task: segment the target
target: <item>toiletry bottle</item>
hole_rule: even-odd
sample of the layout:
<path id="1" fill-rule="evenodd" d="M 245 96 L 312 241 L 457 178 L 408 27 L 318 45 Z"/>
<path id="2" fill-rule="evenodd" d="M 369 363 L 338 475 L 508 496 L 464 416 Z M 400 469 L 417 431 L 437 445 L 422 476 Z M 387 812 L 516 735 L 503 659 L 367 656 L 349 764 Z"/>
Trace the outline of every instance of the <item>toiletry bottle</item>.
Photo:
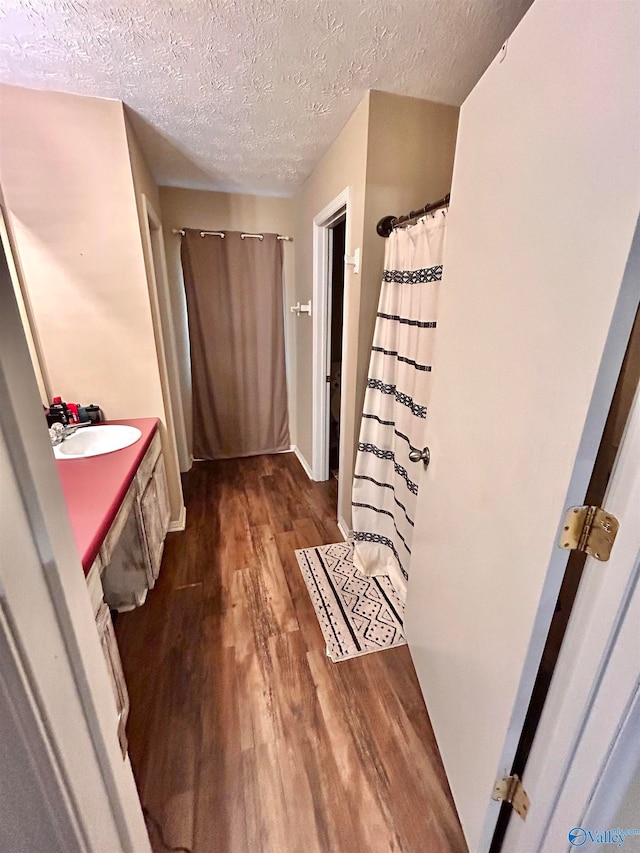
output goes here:
<path id="1" fill-rule="evenodd" d="M 103 414 L 99 406 L 95 404 L 91 404 L 85 407 L 86 412 L 89 418 L 94 424 L 99 423 L 103 420 Z"/>
<path id="2" fill-rule="evenodd" d="M 56 421 L 64 425 L 68 425 L 69 421 L 69 413 L 66 405 L 59 396 L 55 396 L 50 407 L 50 416 L 55 418 Z"/>

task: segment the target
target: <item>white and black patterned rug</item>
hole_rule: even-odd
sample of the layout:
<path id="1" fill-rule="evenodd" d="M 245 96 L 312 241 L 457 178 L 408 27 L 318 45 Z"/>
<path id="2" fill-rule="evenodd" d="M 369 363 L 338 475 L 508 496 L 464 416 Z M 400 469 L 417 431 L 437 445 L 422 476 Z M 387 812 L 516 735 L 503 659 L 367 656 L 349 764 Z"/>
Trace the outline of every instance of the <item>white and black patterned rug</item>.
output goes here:
<path id="1" fill-rule="evenodd" d="M 315 548 L 300 549 L 295 552 L 327 645 L 327 654 L 332 661 L 336 662 L 369 653 L 406 644 L 403 632 L 404 604 L 399 598 L 387 576 L 366 577 L 353 564 L 353 543 L 349 541 Z"/>

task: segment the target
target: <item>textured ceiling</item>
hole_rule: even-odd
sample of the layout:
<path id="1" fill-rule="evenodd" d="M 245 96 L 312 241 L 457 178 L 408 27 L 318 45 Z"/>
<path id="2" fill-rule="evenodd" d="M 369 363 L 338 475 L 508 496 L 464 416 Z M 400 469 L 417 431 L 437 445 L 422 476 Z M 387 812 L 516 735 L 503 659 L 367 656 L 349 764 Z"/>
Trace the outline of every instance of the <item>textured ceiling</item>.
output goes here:
<path id="1" fill-rule="evenodd" d="M 339 132 L 367 89 L 376 89 L 460 105 L 532 0 L 293 0 L 122 0 L 2 0 L 0 7 L 0 80 L 16 85 L 121 99 L 133 110 L 136 129 L 159 184 L 282 195 L 295 193 Z"/>

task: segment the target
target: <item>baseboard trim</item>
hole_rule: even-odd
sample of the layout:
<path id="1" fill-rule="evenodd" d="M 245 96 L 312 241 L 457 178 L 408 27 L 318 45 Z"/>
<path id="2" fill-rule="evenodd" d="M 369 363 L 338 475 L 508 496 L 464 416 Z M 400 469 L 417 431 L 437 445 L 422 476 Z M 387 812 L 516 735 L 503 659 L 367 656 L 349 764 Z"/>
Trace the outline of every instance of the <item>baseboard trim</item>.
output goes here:
<path id="1" fill-rule="evenodd" d="M 351 532 L 348 526 L 342 517 L 337 517 L 337 525 L 345 541 L 349 539 Z"/>
<path id="2" fill-rule="evenodd" d="M 311 467 L 297 446 L 292 444 L 291 449 L 295 454 L 298 460 L 302 466 L 309 479 L 313 481 L 313 477 Z"/>
<path id="3" fill-rule="evenodd" d="M 184 530 L 186 526 L 186 507 L 182 505 L 177 519 L 175 521 L 171 521 L 168 528 L 168 532 L 179 532 Z"/>

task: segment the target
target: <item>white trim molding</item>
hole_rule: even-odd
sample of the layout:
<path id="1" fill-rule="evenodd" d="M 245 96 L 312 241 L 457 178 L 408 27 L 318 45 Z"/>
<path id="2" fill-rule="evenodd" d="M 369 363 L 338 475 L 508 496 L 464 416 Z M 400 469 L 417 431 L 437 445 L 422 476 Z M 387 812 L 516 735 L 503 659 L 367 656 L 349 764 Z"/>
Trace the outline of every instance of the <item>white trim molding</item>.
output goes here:
<path id="1" fill-rule="evenodd" d="M 15 296 L 22 322 L 25 336 L 42 403 L 47 407 L 52 399 L 51 384 L 47 371 L 41 343 L 38 333 L 30 298 L 24 280 L 24 275 L 17 270 L 20 262 L 6 222 L 10 214 L 0 204 L 0 244 L 4 251 Z"/>
<path id="2" fill-rule="evenodd" d="M 186 508 L 184 504 L 180 507 L 180 511 L 177 520 L 171 521 L 168 528 L 168 532 L 180 532 L 184 530 L 186 526 Z"/>
<path id="3" fill-rule="evenodd" d="M 141 230 L 152 317 L 165 414 L 164 420 L 166 425 L 169 448 L 175 460 L 178 471 L 182 470 L 187 457 L 187 436 L 184 412 L 180 387 L 177 346 L 173 331 L 175 327 L 172 312 L 165 253 L 162 221 L 145 194 L 141 192 L 141 200 L 143 219 Z M 178 485 L 181 489 L 178 474 Z"/>
<path id="4" fill-rule="evenodd" d="M 328 300 L 329 292 L 329 265 L 330 229 L 342 216 L 346 216 L 346 246 L 349 245 L 350 188 L 347 187 L 313 218 L 313 316 L 312 397 L 312 479 L 316 481 L 326 481 L 329 476 L 328 443 L 329 399 L 326 376 L 330 370 L 330 356 L 328 342 L 329 325 L 330 321 Z M 343 360 L 346 349 L 344 345 L 346 337 L 343 333 Z"/>
<path id="5" fill-rule="evenodd" d="M 338 516 L 337 521 L 337 525 L 345 541 L 349 539 L 351 535 L 351 531 L 349 526 L 341 516 Z"/>
<path id="6" fill-rule="evenodd" d="M 300 450 L 296 445 L 292 445 L 291 448 L 292 452 L 294 452 L 297 458 L 310 480 L 314 480 L 311 467 L 304 456 Z"/>

